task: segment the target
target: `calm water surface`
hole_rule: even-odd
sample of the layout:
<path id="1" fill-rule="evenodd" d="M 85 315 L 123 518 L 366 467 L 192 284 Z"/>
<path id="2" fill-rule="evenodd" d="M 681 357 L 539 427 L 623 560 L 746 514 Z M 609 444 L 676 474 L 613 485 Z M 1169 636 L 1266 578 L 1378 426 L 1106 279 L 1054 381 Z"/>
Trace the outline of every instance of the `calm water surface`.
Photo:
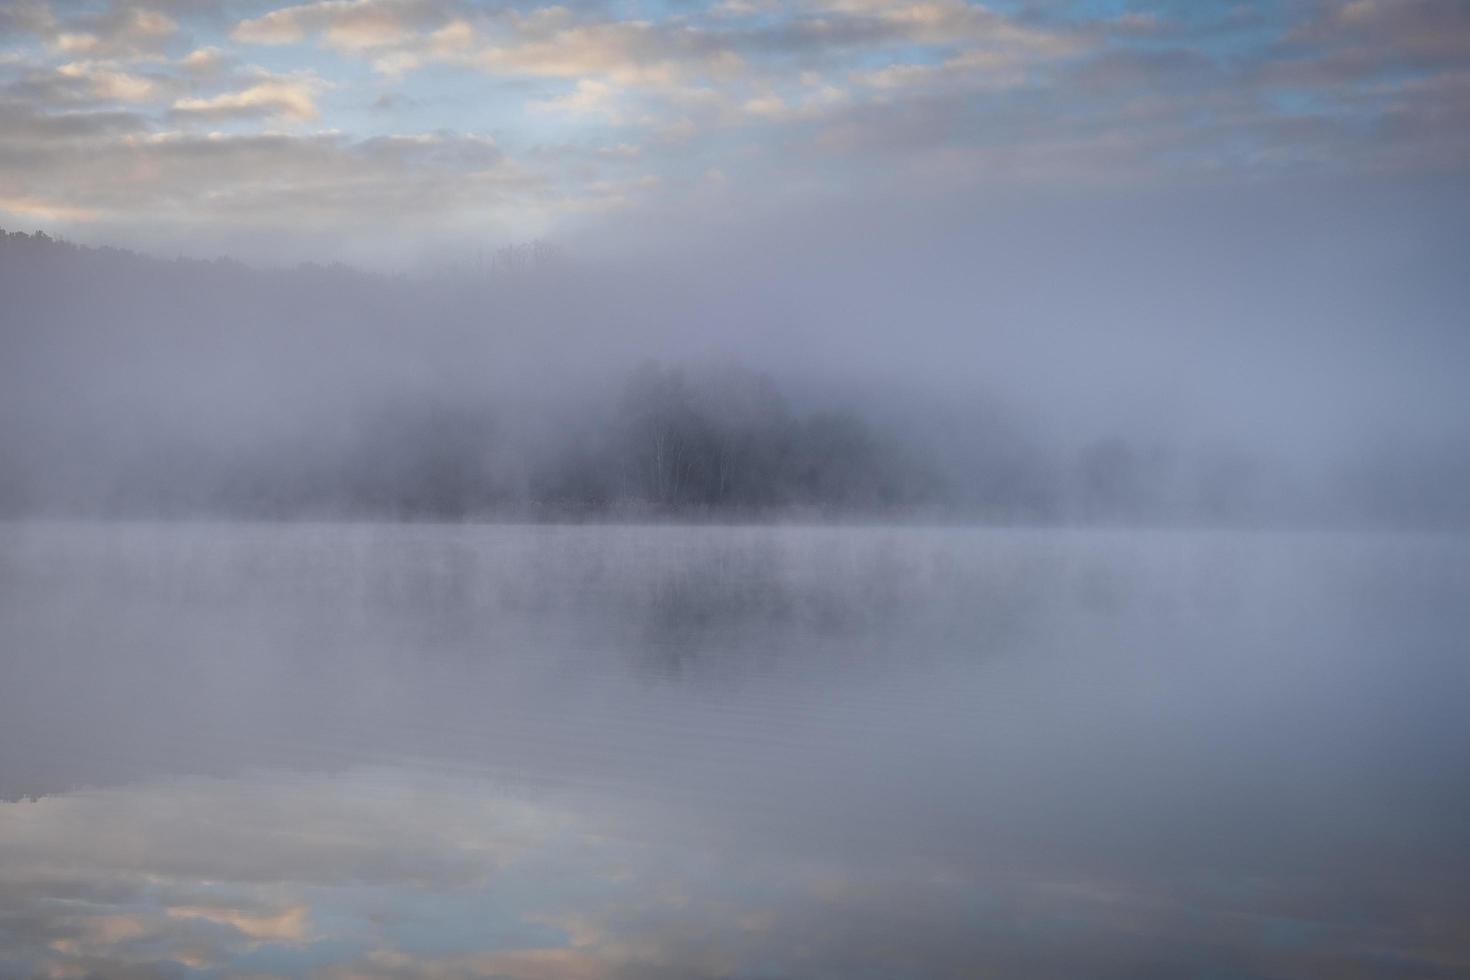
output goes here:
<path id="1" fill-rule="evenodd" d="M 1470 544 L 1465 538 L 1401 535 L 1028 531 L 885 528 L 466 527 L 315 525 L 0 524 L 0 977 L 768 978 L 1041 977 L 1447 977 L 1470 975 Z"/>

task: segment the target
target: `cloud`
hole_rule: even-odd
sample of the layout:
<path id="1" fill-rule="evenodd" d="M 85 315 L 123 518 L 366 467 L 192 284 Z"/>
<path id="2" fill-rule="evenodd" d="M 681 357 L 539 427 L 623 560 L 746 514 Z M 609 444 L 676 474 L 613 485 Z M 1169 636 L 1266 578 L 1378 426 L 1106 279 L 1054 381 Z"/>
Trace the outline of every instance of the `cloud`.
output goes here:
<path id="1" fill-rule="evenodd" d="M 308 908 L 302 904 L 296 904 L 282 910 L 267 912 L 254 912 L 231 907 L 185 905 L 169 907 L 166 911 L 167 917 L 179 919 L 199 919 L 227 926 L 244 936 L 259 942 L 300 944 L 308 941 L 312 935 L 308 920 Z"/>
<path id="2" fill-rule="evenodd" d="M 638 157 L 642 151 L 641 147 L 627 142 L 614 145 L 601 147 L 596 151 L 599 156 L 610 159 L 632 159 Z"/>
<path id="3" fill-rule="evenodd" d="M 279 8 L 257 17 L 239 21 L 231 35 L 240 42 L 273 45 L 290 44 L 302 41 L 310 34 L 321 32 L 328 46 L 347 51 L 359 51 L 392 45 L 408 39 L 426 26 L 442 18 L 443 14 L 437 5 L 427 0 L 317 0 L 317 2 Z"/>
<path id="4" fill-rule="evenodd" d="M 413 108 L 417 105 L 416 101 L 397 92 L 383 92 L 370 104 L 373 111 L 386 112 Z"/>
<path id="5" fill-rule="evenodd" d="M 7 173 L 15 188 L 27 182 L 31 172 L 27 166 L 29 160 L 40 166 L 48 166 L 54 155 L 62 151 L 75 152 L 79 143 L 95 145 L 113 138 L 145 132 L 148 128 L 148 120 L 137 112 L 117 110 L 95 111 L 42 112 L 24 104 L 0 102 L 0 128 L 7 134 L 6 153 L 0 153 L 0 173 Z"/>
<path id="6" fill-rule="evenodd" d="M 320 88 L 320 84 L 312 81 L 295 81 L 280 79 L 272 79 L 259 82 L 241 90 L 204 98 L 193 97 L 176 100 L 172 107 L 173 114 L 178 117 L 217 120 L 237 118 L 271 117 L 284 120 L 300 122 L 317 120 L 320 115 L 314 100 L 314 93 Z"/>
<path id="7" fill-rule="evenodd" d="M 94 58 L 134 58 L 160 51 L 178 32 L 178 23 L 164 13 L 149 8 L 120 3 L 111 5 L 99 14 L 81 17 L 61 25 L 53 25 L 46 31 L 48 43 L 67 55 Z"/>
<path id="8" fill-rule="evenodd" d="M 836 5 L 806 11 L 758 25 L 722 26 L 717 18 L 673 17 L 660 20 L 611 18 L 593 8 L 543 7 L 525 11 L 512 8 L 497 13 L 455 14 L 450 6 L 382 0 L 322 0 L 316 3 L 283 8 L 237 24 L 235 39 L 260 43 L 295 43 L 317 34 L 325 47 L 370 55 L 381 70 L 400 73 L 437 60 L 494 74 L 575 79 L 597 77 L 620 84 L 656 87 L 696 78 L 738 79 L 750 60 L 914 44 L 992 49 L 992 61 L 1004 56 L 1014 62 L 1066 57 L 1082 49 L 1084 41 L 1064 31 L 1026 25 L 998 13 L 955 0 L 916 4 Z"/>
<path id="9" fill-rule="evenodd" d="M 304 22 L 310 19 L 310 14 L 323 5 L 316 4 L 296 7 L 279 8 L 259 17 L 242 21 L 234 28 L 231 35 L 234 40 L 246 43 L 273 45 L 296 43 L 304 39 L 308 30 Z"/>
<path id="10" fill-rule="evenodd" d="M 333 236 L 347 229 L 369 238 L 390 227 L 402 234 L 441 232 L 460 224 L 483 226 L 512 219 L 527 222 L 576 205 L 578 187 L 558 188 L 548 178 L 517 163 L 486 136 L 446 132 L 397 134 L 358 140 L 340 133 L 197 133 L 186 130 L 126 131 L 131 117 L 107 116 L 73 120 L 69 139 L 57 134 L 58 117 L 19 117 L 34 137 L 22 156 L 0 154 L 0 182 L 17 208 L 78 222 L 119 223 L 168 235 L 240 233 L 284 235 L 306 225 Z"/>
<path id="11" fill-rule="evenodd" d="M 595 113 L 609 116 L 614 115 L 618 90 L 608 83 L 595 79 L 581 79 L 571 92 L 546 99 L 530 101 L 529 106 L 533 109 L 579 115 Z"/>
<path id="12" fill-rule="evenodd" d="M 794 123 L 817 122 L 828 118 L 853 102 L 849 90 L 829 84 L 808 87 L 803 86 L 784 94 L 768 91 L 744 101 L 732 115 L 747 123 Z"/>
<path id="13" fill-rule="evenodd" d="M 1318 15 L 1293 35 L 1293 40 L 1318 44 L 1332 58 L 1348 61 L 1360 58 L 1365 66 L 1376 63 L 1429 68 L 1460 64 L 1470 55 L 1470 7 L 1459 0 L 1351 0 L 1345 3 L 1325 6 Z"/>
<path id="14" fill-rule="evenodd" d="M 76 207 L 63 203 L 43 200 L 32 197 L 0 195 L 0 212 L 51 223 L 64 222 L 86 222 L 94 220 L 101 216 L 101 212 L 92 209 Z"/>
<path id="15" fill-rule="evenodd" d="M 0 79 L 0 104 L 8 103 L 13 107 L 24 106 L 37 113 L 69 113 L 80 107 L 91 107 L 108 103 L 146 104 L 163 99 L 180 86 L 168 75 L 153 71 L 141 72 L 122 69 L 112 62 L 70 61 L 44 68 L 27 61 L 20 64 L 9 80 Z"/>
<path id="16" fill-rule="evenodd" d="M 194 49 L 177 62 L 186 74 L 195 78 L 217 78 L 236 64 L 236 58 L 228 52 L 216 46 L 207 46 Z"/>
<path id="17" fill-rule="evenodd" d="M 1061 29 L 1032 26 L 981 5 L 955 0 L 931 0 L 914 3 L 867 3 L 861 1 L 856 3 L 838 3 L 832 8 L 866 15 L 891 28 L 907 41 L 937 45 L 960 45 L 968 49 L 989 48 L 1036 57 L 1064 57 L 1075 53 L 1087 45 L 1082 38 Z"/>
<path id="18" fill-rule="evenodd" d="M 155 193 L 177 220 L 194 207 L 200 223 L 247 220 L 224 205 L 248 200 L 275 215 L 275 202 L 315 197 L 341 203 L 313 207 L 320 220 L 348 221 L 347 201 L 377 215 L 410 201 L 425 208 L 406 217 L 419 229 L 463 226 L 453 207 L 521 216 L 528 229 L 613 200 L 676 203 L 712 167 L 726 174 L 730 197 L 773 202 L 820 187 L 841 194 L 969 192 L 984 183 L 1112 183 L 1266 178 L 1307 173 L 1421 173 L 1463 170 L 1470 45 L 1465 5 L 1441 0 L 1314 2 L 1273 11 L 1242 7 L 1097 16 L 1026 6 L 1015 12 L 954 0 L 811 0 L 642 9 L 636 15 L 609 3 L 498 7 L 455 0 L 328 0 L 273 6 L 216 0 L 207 6 L 147 0 L 91 8 L 18 2 L 0 9 L 0 25 L 18 40 L 0 64 L 0 108 L 18 127 L 7 130 L 0 174 L 11 197 L 54 214 L 157 217 L 142 203 Z M 153 175 L 170 172 L 163 142 L 141 145 L 138 137 L 225 127 L 241 138 L 309 126 L 330 130 L 333 147 L 350 147 L 341 184 L 291 163 L 271 182 L 259 172 L 184 174 L 172 195 L 157 189 Z M 468 134 L 485 126 L 481 106 L 496 120 L 500 162 L 489 168 L 443 156 L 409 163 L 403 187 L 373 175 L 365 150 L 374 135 L 426 129 L 412 114 L 433 112 L 434 125 Z M 340 73 L 346 57 L 390 80 L 393 93 L 360 116 L 325 102 L 322 91 L 357 81 Z M 659 186 L 628 191 L 607 154 L 539 155 L 549 125 L 556 144 L 638 144 L 642 174 Z M 247 66 L 250 45 L 274 45 L 270 72 Z M 541 169 L 510 174 L 509 162 L 535 156 Z M 57 163 L 89 137 L 88 156 Z M 112 160 L 116 175 L 89 166 L 93 158 Z M 108 116 L 85 111 L 106 106 L 136 111 Z"/>
<path id="19" fill-rule="evenodd" d="M 56 71 L 65 78 L 85 81 L 94 97 L 102 101 L 119 102 L 148 102 L 158 95 L 160 87 L 154 79 L 126 72 L 111 70 L 87 62 L 72 62 L 60 66 Z"/>
<path id="20" fill-rule="evenodd" d="M 38 0 L 16 0 L 18 1 L 0 6 L 0 36 L 13 37 L 27 35 L 53 36 L 57 28 L 56 20 L 47 4 Z"/>
<path id="21" fill-rule="evenodd" d="M 622 85 L 657 85 L 669 84 L 699 65 L 711 70 L 727 62 L 718 48 L 708 45 L 704 33 L 692 28 L 662 26 L 646 21 L 577 23 L 565 8 L 548 8 L 527 15 L 513 14 L 509 20 L 513 38 L 505 43 L 493 43 L 458 57 L 465 64 L 487 73 L 565 78 L 600 76 Z"/>

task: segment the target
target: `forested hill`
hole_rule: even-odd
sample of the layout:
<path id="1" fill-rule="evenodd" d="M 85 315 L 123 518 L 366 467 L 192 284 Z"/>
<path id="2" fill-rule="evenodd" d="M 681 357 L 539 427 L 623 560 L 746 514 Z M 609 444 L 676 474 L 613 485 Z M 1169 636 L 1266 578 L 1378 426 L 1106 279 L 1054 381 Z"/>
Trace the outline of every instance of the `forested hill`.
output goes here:
<path id="1" fill-rule="evenodd" d="M 1098 430 L 1087 420 L 1046 432 L 1021 405 L 987 401 L 985 392 L 898 391 L 865 384 L 844 356 L 841 324 L 830 325 L 831 346 L 800 362 L 767 338 L 753 355 L 731 354 L 730 333 L 701 323 L 709 306 L 658 304 L 644 283 L 600 281 L 544 245 L 506 249 L 473 266 L 416 278 L 383 276 L 340 266 L 266 270 L 230 261 L 170 260 L 68 244 L 46 236 L 0 232 L 0 515 L 323 517 L 390 519 L 764 519 L 783 516 L 885 518 L 900 516 L 1000 522 L 1441 526 L 1470 524 L 1470 446 L 1450 441 L 1349 444 L 1341 459 L 1315 468 L 1230 442 Z"/>
<path id="2" fill-rule="evenodd" d="M 670 368 L 631 345 L 591 366 L 579 351 L 591 327 L 532 308 L 537 293 L 556 288 L 536 279 L 548 251 L 501 252 L 483 276 L 409 282 L 332 266 L 268 272 L 229 262 L 155 260 L 120 250 L 82 248 L 44 236 L 0 233 L 6 416 L 0 423 L 4 510 L 13 513 L 394 517 L 759 514 L 792 508 L 829 513 L 875 513 L 932 505 L 942 496 L 935 470 L 853 411 L 834 405 L 794 410 L 769 376 L 728 361 Z"/>

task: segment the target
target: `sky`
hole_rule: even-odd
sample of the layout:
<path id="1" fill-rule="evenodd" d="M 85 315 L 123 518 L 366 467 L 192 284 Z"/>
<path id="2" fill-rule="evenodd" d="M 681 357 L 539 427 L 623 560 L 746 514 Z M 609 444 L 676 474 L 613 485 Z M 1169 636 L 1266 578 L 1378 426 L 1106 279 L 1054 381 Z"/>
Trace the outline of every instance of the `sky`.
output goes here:
<path id="1" fill-rule="evenodd" d="M 1408 182 L 1463 173 L 1470 154 L 1470 6 L 1458 0 L 1285 0 L 1225 3 L 1106 0 L 978 4 L 955 0 L 722 0 L 714 3 L 578 0 L 562 5 L 464 0 L 93 0 L 0 0 L 0 227 L 56 232 L 82 242 L 256 260 L 315 258 L 392 266 L 535 238 L 572 242 L 591 228 L 639 229 L 692 216 L 715 222 L 801 209 L 931 208 L 1059 192 L 1105 198 L 1138 190 L 1364 178 Z"/>

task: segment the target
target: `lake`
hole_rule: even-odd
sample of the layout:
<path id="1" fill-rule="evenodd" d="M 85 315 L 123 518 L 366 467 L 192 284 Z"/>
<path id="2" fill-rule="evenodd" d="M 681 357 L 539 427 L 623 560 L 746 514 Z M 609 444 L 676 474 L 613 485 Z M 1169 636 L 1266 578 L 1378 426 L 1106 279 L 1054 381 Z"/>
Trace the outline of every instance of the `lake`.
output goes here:
<path id="1" fill-rule="evenodd" d="M 0 977 L 640 978 L 1445 977 L 1470 974 L 1470 539 L 1451 535 L 901 527 L 38 523 L 0 524 Z"/>

